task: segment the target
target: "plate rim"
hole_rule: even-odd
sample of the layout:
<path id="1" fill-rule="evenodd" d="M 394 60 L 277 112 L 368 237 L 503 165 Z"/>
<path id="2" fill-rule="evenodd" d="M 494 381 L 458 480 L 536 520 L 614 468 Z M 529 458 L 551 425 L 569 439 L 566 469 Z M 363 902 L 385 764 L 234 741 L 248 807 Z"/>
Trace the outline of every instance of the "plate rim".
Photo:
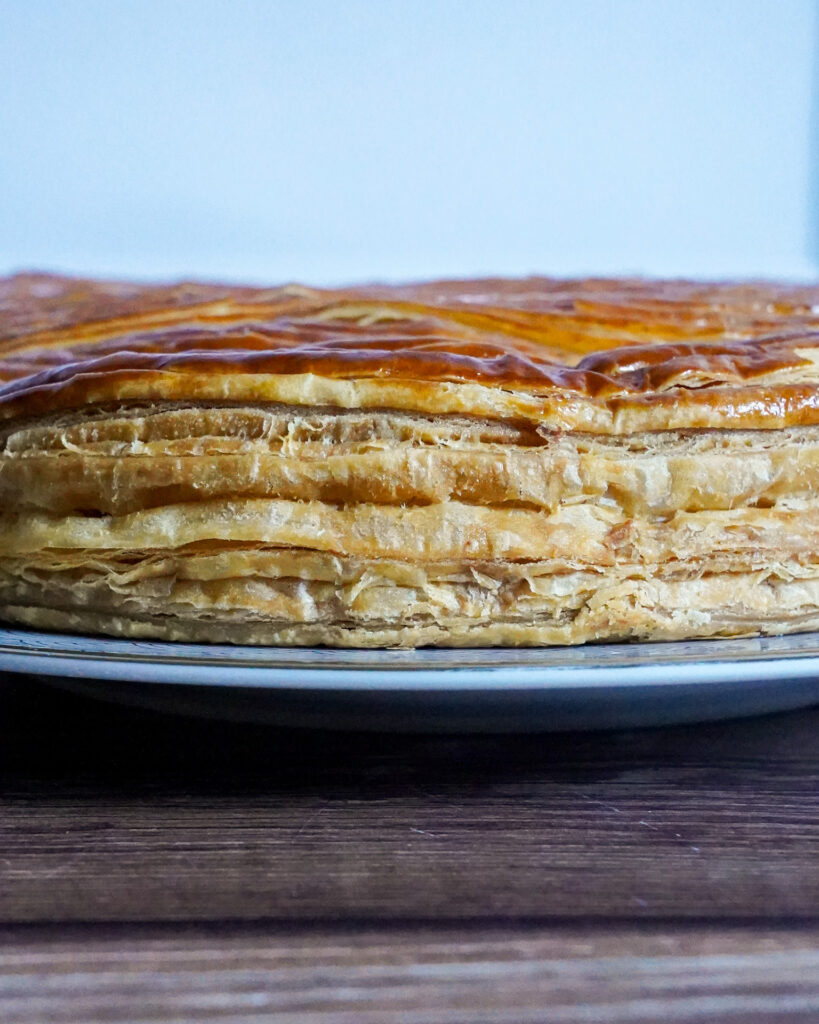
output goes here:
<path id="1" fill-rule="evenodd" d="M 59 675 L 115 681 L 300 690 L 486 691 L 500 688 L 536 691 L 620 687 L 651 687 L 664 690 L 676 686 L 747 683 L 816 678 L 819 693 L 819 632 L 763 637 L 515 649 L 467 648 L 368 651 L 340 649 L 213 646 L 56 633 L 0 627 L 0 670 L 42 675 Z"/>

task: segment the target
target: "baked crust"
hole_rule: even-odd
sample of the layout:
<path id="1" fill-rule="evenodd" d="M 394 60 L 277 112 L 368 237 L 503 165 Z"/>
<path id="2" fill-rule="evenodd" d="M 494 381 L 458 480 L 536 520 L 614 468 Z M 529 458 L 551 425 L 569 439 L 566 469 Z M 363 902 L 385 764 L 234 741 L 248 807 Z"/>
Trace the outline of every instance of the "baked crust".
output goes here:
<path id="1" fill-rule="evenodd" d="M 321 290 L 292 286 L 268 289 L 186 284 L 160 287 L 20 274 L 0 282 L 0 616 L 34 626 L 182 640 L 368 646 L 553 644 L 615 639 L 671 639 L 813 629 L 819 621 L 819 288 L 780 285 L 596 280 L 487 280 Z"/>

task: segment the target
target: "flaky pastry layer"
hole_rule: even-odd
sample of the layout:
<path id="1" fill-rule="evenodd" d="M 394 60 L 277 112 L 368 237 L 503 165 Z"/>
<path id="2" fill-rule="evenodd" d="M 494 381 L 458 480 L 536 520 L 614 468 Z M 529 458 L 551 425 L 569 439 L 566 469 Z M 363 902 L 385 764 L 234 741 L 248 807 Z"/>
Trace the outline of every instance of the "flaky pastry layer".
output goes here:
<path id="1" fill-rule="evenodd" d="M 139 408 L 117 413 L 89 410 L 83 415 L 61 415 L 48 422 L 7 430 L 0 466 L 0 503 L 66 513 L 81 510 L 117 515 L 164 505 L 224 498 L 279 498 L 307 502 L 398 505 L 458 503 L 557 510 L 561 505 L 583 503 L 619 508 L 629 515 L 670 515 L 677 511 L 718 510 L 810 497 L 819 490 L 819 428 L 791 428 L 780 431 L 659 432 L 618 438 L 578 433 L 566 434 L 465 417 L 426 417 L 395 412 L 346 413 L 324 409 L 301 412 L 284 407 L 182 407 L 154 410 Z"/>
<path id="2" fill-rule="evenodd" d="M 104 622 L 106 631 L 123 636 L 154 636 L 192 641 L 241 638 L 241 642 L 303 644 L 344 642 L 360 646 L 445 642 L 457 645 L 522 644 L 570 644 L 605 639 L 668 639 L 788 631 L 819 620 L 819 566 L 795 559 L 775 564 L 759 556 L 724 555 L 703 574 L 703 561 L 671 562 L 658 569 L 637 563 L 609 569 L 576 569 L 553 562 L 448 562 L 427 564 L 345 558 L 308 552 L 229 547 L 215 555 L 196 550 L 172 553 L 121 552 L 96 558 L 53 555 L 7 560 L 0 574 L 0 608 L 6 617 L 25 624 L 58 626 Z"/>

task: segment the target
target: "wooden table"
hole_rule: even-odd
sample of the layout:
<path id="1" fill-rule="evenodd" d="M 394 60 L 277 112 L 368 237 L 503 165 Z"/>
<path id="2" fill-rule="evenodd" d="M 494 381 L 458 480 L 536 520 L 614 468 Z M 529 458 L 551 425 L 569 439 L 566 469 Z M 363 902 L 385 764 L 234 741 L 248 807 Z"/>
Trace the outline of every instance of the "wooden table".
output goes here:
<path id="1" fill-rule="evenodd" d="M 243 1022 L 276 1018 L 312 1022 L 735 1022 L 819 1021 L 819 709 L 733 723 L 614 734 L 510 737 L 385 736 L 315 733 L 191 720 L 95 703 L 12 676 L 0 677 L 0 1022 Z"/>

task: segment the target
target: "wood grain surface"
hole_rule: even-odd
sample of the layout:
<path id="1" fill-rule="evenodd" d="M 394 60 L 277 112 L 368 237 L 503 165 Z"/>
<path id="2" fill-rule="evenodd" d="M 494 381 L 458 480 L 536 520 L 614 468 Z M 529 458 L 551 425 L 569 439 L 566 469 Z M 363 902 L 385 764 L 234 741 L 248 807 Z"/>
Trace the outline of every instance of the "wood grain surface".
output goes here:
<path id="1" fill-rule="evenodd" d="M 814 1022 L 819 1018 L 819 929 L 803 929 L 630 926 L 572 926 L 506 928 L 334 929 L 288 931 L 225 928 L 108 930 L 44 930 L 12 935 L 14 946 L 0 949 L 0 1017 L 4 1022 L 74 1024 L 78 1021 L 130 1022 L 232 1022 L 293 1019 L 311 1024 L 331 1022 L 432 1022 L 470 1024 L 479 1020 L 517 1024 L 536 1021 L 570 1024 L 611 1021 L 627 1024 L 730 1021 L 739 1024 Z"/>
<path id="2" fill-rule="evenodd" d="M 93 702 L 9 675 L 0 681 L 0 1021 L 255 1020 L 274 1010 L 304 1021 L 415 1020 L 468 1021 L 819 1020 L 819 709 L 730 723 L 605 734 L 507 737 L 388 736 L 302 732 L 173 717 Z"/>

